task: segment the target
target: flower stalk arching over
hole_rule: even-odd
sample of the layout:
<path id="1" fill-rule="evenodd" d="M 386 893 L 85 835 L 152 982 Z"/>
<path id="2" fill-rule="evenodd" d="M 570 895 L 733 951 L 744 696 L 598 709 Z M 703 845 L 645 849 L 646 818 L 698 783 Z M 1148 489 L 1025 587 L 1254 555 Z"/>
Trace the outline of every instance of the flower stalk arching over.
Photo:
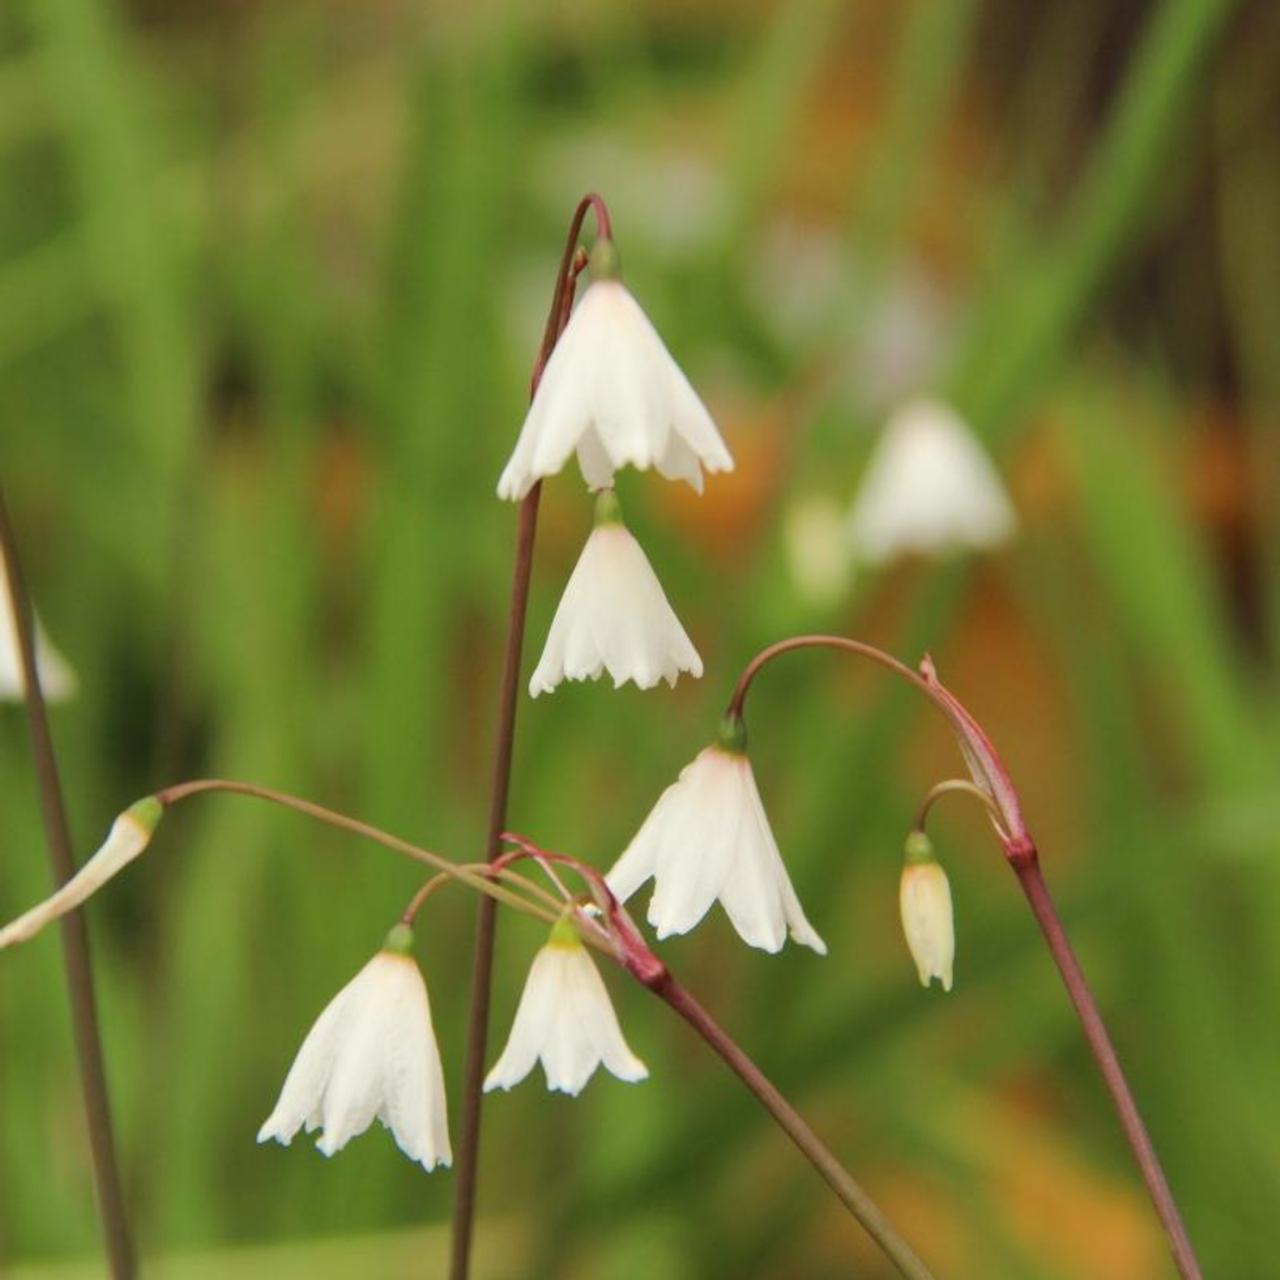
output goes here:
<path id="1" fill-rule="evenodd" d="M 549 1090 L 578 1095 L 601 1064 L 619 1080 L 635 1083 L 648 1078 L 647 1066 L 628 1048 L 606 987 L 572 920 L 566 916 L 553 927 L 548 941 L 535 956 L 519 1002 L 507 1044 L 485 1080 L 485 1090 L 510 1089 L 525 1078 L 540 1059 Z"/>
<path id="2" fill-rule="evenodd" d="M 391 1133 L 399 1149 L 427 1170 L 452 1164 L 443 1073 L 425 981 L 412 952 L 413 932 L 401 923 L 390 931 L 384 946 L 329 1003 L 309 1031 L 288 1074 L 275 1108 L 257 1133 L 259 1143 L 273 1139 L 287 1146 L 300 1129 L 321 1134 L 316 1147 L 327 1156 L 333 1155 L 378 1119 Z"/>
<path id="3" fill-rule="evenodd" d="M 646 690 L 663 680 L 673 687 L 682 671 L 699 678 L 703 670 L 702 661 L 675 614 L 645 554 L 622 520 L 620 507 L 611 489 L 597 495 L 595 525 L 567 584 L 549 630 L 544 650 L 528 685 L 531 696 L 553 691 L 563 680 L 595 680 L 607 671 L 617 688 L 629 681 Z"/>
<path id="4" fill-rule="evenodd" d="M 617 252 L 610 237 L 598 238 L 589 258 L 593 278 L 547 359 L 514 450 L 498 482 L 498 496 L 520 501 L 539 480 L 558 473 L 575 451 L 587 486 L 594 491 L 611 486 L 615 471 L 629 465 L 641 470 L 653 468 L 667 478 L 684 480 L 701 493 L 703 468 L 713 473 L 733 470 L 733 461 L 707 409 L 620 278 Z"/>
<path id="5" fill-rule="evenodd" d="M 761 670 L 780 655 L 804 649 L 825 648 L 848 652 L 881 665 L 912 685 L 938 707 L 952 728 L 973 780 L 973 790 L 983 798 L 1007 863 L 1016 875 L 1078 1017 L 1083 1034 L 1104 1081 L 1180 1273 L 1187 1280 L 1201 1280 L 1202 1273 L 1182 1217 L 1089 984 L 1068 937 L 1041 870 L 1038 851 L 1024 821 L 1020 799 L 1010 775 L 989 737 L 964 705 L 940 682 L 931 658 L 926 654 L 917 671 L 872 645 L 840 635 L 814 634 L 789 637 L 764 648 L 744 668 L 729 700 L 726 719 L 741 719 L 748 690 Z M 955 784 L 941 784 L 934 792 L 955 788 Z"/>
<path id="6" fill-rule="evenodd" d="M 788 875 L 762 803 L 738 721 L 729 720 L 716 743 L 702 750 L 660 797 L 633 840 L 606 876 L 611 891 L 624 902 L 649 879 L 655 882 L 646 917 L 660 939 L 688 932 L 701 921 L 715 901 L 720 901 L 738 934 L 750 945 L 776 954 L 789 936 L 824 956 L 828 948 L 806 917 Z"/>

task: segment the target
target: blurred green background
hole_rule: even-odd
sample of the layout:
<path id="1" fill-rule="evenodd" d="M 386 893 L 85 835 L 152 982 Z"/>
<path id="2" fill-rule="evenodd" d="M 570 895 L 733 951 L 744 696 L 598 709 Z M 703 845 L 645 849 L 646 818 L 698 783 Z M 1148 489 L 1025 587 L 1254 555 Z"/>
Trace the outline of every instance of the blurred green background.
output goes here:
<path id="1" fill-rule="evenodd" d="M 1280 647 L 1280 9 L 1262 0 L 865 0 L 409 3 L 405 0 L 9 0 L 0 11 L 0 463 L 41 615 L 83 686 L 54 720 L 77 841 L 87 854 L 124 804 L 166 782 L 213 772 L 297 790 L 465 860 L 480 855 L 515 513 L 492 490 L 515 435 L 568 213 L 586 188 L 609 198 L 629 281 L 715 413 L 740 466 L 699 499 L 649 475 L 619 481 L 630 518 L 708 666 L 705 679 L 647 694 L 573 685 L 521 708 L 510 822 L 545 843 L 611 863 L 667 782 L 707 739 L 738 669 L 760 644 L 801 628 L 843 629 L 916 659 L 925 648 L 1000 743 L 1210 1276 L 1253 1280 L 1271 1271 L 1280 1186 L 1280 716 L 1275 678 Z M 757 775 L 797 888 L 832 955 L 749 953 L 718 914 L 662 954 L 799 1105 L 944 1277 L 1167 1277 L 1162 1241 L 1055 974 L 979 813 L 949 806 L 934 830 L 956 892 L 956 992 L 921 991 L 899 935 L 895 904 L 901 841 L 922 792 L 960 765 L 937 719 L 874 673 L 822 654 L 779 662 L 759 683 L 750 710 Z M 438 1274 L 453 1176 L 423 1175 L 377 1130 L 327 1164 L 306 1144 L 258 1150 L 253 1137 L 313 1016 L 370 953 L 418 881 L 410 864 L 246 800 L 197 800 L 167 821 L 151 855 L 89 908 L 111 1086 L 137 1232 L 157 1276 Z M 574 1102 L 528 1084 L 486 1105 L 478 1273 L 495 1277 L 875 1277 L 886 1267 L 737 1083 L 656 1001 L 609 974 L 629 1040 L 653 1071 L 642 1088 L 600 1077 Z M 7 1274 L 98 1275 L 97 1233 L 57 940 L 49 934 L 0 963 L 0 1259 Z M 1011 483 L 1023 528 L 1008 552 L 980 561 L 824 572 L 787 531 L 850 500 L 875 430 L 895 403 L 920 389 L 944 393 L 983 435 Z M 24 724 L 12 707 L 0 714 L 0 916 L 12 916 L 48 889 Z M 454 1103 L 460 1078 L 474 903 L 441 896 L 419 931 Z M 548 485 L 533 586 L 527 673 L 590 521 L 574 472 Z M 539 929 L 503 918 L 492 1034 L 501 1045 Z"/>

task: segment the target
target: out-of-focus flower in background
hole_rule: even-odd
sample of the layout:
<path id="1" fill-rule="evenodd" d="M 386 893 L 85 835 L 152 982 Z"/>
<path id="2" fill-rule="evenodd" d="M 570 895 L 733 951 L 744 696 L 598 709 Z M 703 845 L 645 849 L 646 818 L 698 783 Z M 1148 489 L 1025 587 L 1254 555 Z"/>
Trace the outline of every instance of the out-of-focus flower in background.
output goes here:
<path id="1" fill-rule="evenodd" d="M 816 607 L 832 606 L 846 594 L 853 579 L 854 566 L 847 526 L 847 513 L 844 506 L 828 495 L 812 494 L 797 499 L 787 509 L 783 518 L 782 536 L 786 564 L 798 595 L 807 603 Z"/>
<path id="2" fill-rule="evenodd" d="M 925 399 L 909 403 L 894 414 L 874 447 L 849 515 L 849 527 L 859 559 L 881 564 L 904 554 L 938 555 L 953 550 L 989 550 L 1011 539 L 1017 524 L 1013 507 L 995 466 L 968 425 L 944 403 Z"/>
<path id="3" fill-rule="evenodd" d="M 16 624 L 9 589 L 7 566 L 0 555 L 0 701 L 20 701 L 24 698 L 25 684 Z M 68 699 L 77 692 L 76 673 L 48 638 L 38 617 L 34 623 L 37 666 L 42 691 L 47 700 L 56 702 Z"/>

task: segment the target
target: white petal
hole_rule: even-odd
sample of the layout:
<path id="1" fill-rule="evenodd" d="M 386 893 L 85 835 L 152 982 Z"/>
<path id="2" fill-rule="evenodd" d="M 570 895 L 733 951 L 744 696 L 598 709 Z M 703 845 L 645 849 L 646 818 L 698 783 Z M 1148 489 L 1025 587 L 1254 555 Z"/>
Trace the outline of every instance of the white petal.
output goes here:
<path id="1" fill-rule="evenodd" d="M 762 805 L 747 756 L 714 745 L 703 750 L 661 797 L 620 859 L 606 876 L 612 891 L 624 900 L 651 876 L 656 880 L 647 915 L 660 939 L 689 931 L 700 922 L 715 900 L 720 900 L 736 930 L 748 944 L 776 953 L 784 945 L 788 931 L 795 940 L 825 955 L 826 946 L 806 919 L 788 877 Z"/>
<path id="2" fill-rule="evenodd" d="M 618 687 L 630 680 L 645 690 L 664 678 L 673 686 L 681 670 L 700 677 L 702 661 L 675 615 L 643 551 L 628 530 L 620 524 L 604 524 L 593 530 L 566 586 L 529 686 L 532 697 L 552 690 L 563 680 L 597 679 L 606 669 Z"/>
<path id="3" fill-rule="evenodd" d="M 939 978 L 945 991 L 951 991 L 955 945 L 952 902 L 949 883 L 945 872 L 938 862 L 911 863 L 904 867 L 900 883 L 900 910 L 904 933 L 922 985 L 927 986 L 932 978 Z"/>
<path id="4" fill-rule="evenodd" d="M 872 455 L 850 515 L 850 526 L 855 545 L 865 560 L 879 563 L 904 552 L 935 554 L 954 548 L 988 549 L 1007 540 L 1014 531 L 1016 516 L 994 465 L 968 427 L 945 405 L 923 400 L 907 406 L 894 415 Z"/>
<path id="5" fill-rule="evenodd" d="M 388 1127 L 401 1150 L 428 1169 L 451 1162 L 443 1075 L 425 983 L 413 957 L 386 950 L 378 952 L 328 1005 L 307 1036 L 290 1071 L 276 1107 L 259 1132 L 259 1141 L 275 1138 L 287 1145 L 301 1128 L 324 1130 L 316 1146 L 330 1156 L 368 1128 L 376 1116 Z"/>
<path id="6" fill-rule="evenodd" d="M 637 1082 L 648 1077 L 647 1066 L 634 1055 L 625 1041 L 614 1009 L 601 975 L 589 953 L 582 947 L 570 952 L 566 966 L 569 971 L 571 998 L 578 1018 L 599 1059 L 614 1076 L 628 1082 Z"/>
<path id="7" fill-rule="evenodd" d="M 497 487 L 500 497 L 519 500 L 537 479 L 557 473 L 576 449 L 586 482 L 592 490 L 608 486 L 616 469 L 628 465 L 643 469 L 655 466 L 664 475 L 685 480 L 701 491 L 703 467 L 712 472 L 731 470 L 734 463 L 706 409 L 632 295 L 618 281 L 602 280 L 588 286 L 547 362 L 514 449 Z"/>
<path id="8" fill-rule="evenodd" d="M 508 1090 L 525 1078 L 539 1059 L 560 995 L 561 970 L 556 955 L 559 948 L 544 947 L 538 952 L 530 968 L 506 1046 L 485 1080 L 485 1091 L 497 1088 Z"/>

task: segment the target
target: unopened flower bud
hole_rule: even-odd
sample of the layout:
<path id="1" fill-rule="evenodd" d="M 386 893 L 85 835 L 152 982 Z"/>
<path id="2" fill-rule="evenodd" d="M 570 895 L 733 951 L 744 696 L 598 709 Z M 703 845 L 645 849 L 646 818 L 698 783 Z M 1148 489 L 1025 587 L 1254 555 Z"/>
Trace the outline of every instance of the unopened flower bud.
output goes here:
<path id="1" fill-rule="evenodd" d="M 145 850 L 164 811 L 163 805 L 152 795 L 138 801 L 116 818 L 104 843 L 76 874 L 48 898 L 0 930 L 0 949 L 31 938 L 49 923 L 81 905 L 87 898 Z"/>
<path id="2" fill-rule="evenodd" d="M 914 831 L 908 836 L 904 850 L 904 865 L 900 885 L 900 909 L 905 938 L 919 974 L 921 984 L 927 987 L 933 978 L 938 978 L 946 992 L 952 988 L 955 943 L 951 893 L 947 875 L 934 856 L 932 843 L 923 831 Z"/>

